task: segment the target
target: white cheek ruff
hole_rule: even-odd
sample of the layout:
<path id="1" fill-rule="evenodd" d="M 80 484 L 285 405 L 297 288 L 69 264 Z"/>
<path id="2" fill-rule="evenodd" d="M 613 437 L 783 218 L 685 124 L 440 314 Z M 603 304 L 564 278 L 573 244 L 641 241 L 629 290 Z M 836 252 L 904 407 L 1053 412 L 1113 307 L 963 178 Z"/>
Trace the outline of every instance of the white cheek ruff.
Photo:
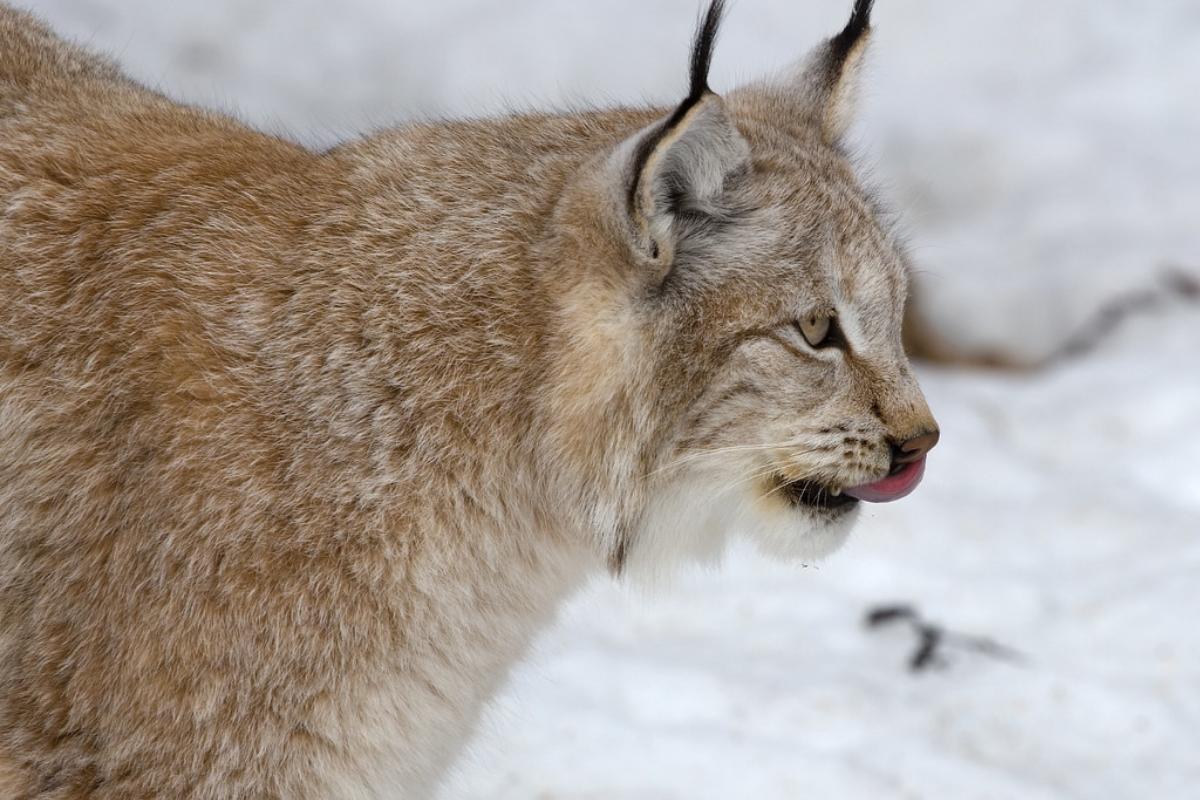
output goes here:
<path id="1" fill-rule="evenodd" d="M 679 479 L 662 488 L 649 504 L 631 541 L 625 569 L 634 581 L 663 579 L 686 564 L 713 564 L 720 560 L 732 536 L 739 535 L 751 540 L 766 554 L 787 561 L 815 561 L 830 555 L 843 545 L 859 515 L 858 506 L 830 513 L 796 506 L 778 495 L 761 496 L 762 489 L 750 482 L 718 478 L 711 474 L 698 474 Z"/>
<path id="2" fill-rule="evenodd" d="M 767 499 L 754 502 L 758 514 L 748 519 L 748 523 L 754 526 L 752 530 L 738 531 L 754 542 L 766 554 L 785 561 L 808 563 L 818 561 L 837 551 L 846 541 L 861 512 L 859 504 L 831 512 L 814 511 Z"/>

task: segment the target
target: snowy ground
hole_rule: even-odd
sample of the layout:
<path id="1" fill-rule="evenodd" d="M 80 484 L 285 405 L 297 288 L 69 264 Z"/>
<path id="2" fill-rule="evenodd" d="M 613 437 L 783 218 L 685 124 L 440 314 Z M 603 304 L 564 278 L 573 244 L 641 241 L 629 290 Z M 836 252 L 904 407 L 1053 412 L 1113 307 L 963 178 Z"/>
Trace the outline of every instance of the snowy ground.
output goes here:
<path id="1" fill-rule="evenodd" d="M 746 551 L 734 552 L 720 574 L 688 575 L 671 590 L 649 598 L 602 581 L 571 605 L 499 701 L 445 794 L 447 798 L 1191 798 L 1200 789 L 1200 306 L 1179 300 L 1122 327 L 1096 351 L 1044 373 L 1019 376 L 924 369 L 922 379 L 945 432 L 921 491 L 903 503 L 874 510 L 844 552 L 807 570 L 773 565 Z M 922 272 L 920 296 L 939 328 L 964 344 L 1034 357 L 1051 351 L 1114 291 L 1147 284 L 1165 266 L 1200 274 L 1200 10 L 1194 0 L 962 3 L 951 0 L 879 0 L 876 51 L 858 137 L 876 183 L 907 223 Z M 671 101 L 682 87 L 685 47 L 698 0 L 404 2 L 400 0 L 25 0 L 64 31 L 116 53 L 138 77 L 183 98 L 236 109 L 253 123 L 315 143 L 413 116 L 471 113 L 584 100 Z M 733 6 L 712 81 L 719 89 L 781 65 L 843 22 L 849 0 L 739 0 Z M 944 668 L 913 676 L 904 668 L 915 642 L 906 630 L 866 631 L 860 617 L 874 603 L 911 602 L 931 621 L 1007 644 L 1024 654 L 1017 664 L 949 648 Z"/>

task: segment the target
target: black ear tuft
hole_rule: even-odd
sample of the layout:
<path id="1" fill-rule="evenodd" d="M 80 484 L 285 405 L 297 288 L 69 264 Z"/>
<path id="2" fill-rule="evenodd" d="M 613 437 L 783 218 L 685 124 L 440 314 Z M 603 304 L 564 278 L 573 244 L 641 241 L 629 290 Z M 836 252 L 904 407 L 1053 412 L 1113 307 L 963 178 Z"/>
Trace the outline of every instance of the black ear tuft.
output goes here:
<path id="1" fill-rule="evenodd" d="M 690 91 L 685 105 L 693 103 L 711 91 L 708 85 L 708 78 L 714 49 L 725 6 L 725 0 L 713 0 L 696 32 L 692 48 L 690 70 Z"/>
<path id="2" fill-rule="evenodd" d="M 864 33 L 870 29 L 870 14 L 875 0 L 856 0 L 850 19 L 845 28 L 829 41 L 835 64 L 843 62 L 854 47 L 861 39 Z"/>
<path id="3" fill-rule="evenodd" d="M 633 163 L 634 178 L 628 188 L 628 204 L 633 209 L 640 188 L 641 174 L 651 154 L 659 145 L 706 96 L 712 93 L 708 83 L 708 76 L 719 29 L 725 7 L 725 0 L 713 0 L 705 13 L 695 34 L 691 49 L 689 94 L 674 110 L 670 116 L 653 135 L 646 137 L 638 147 Z"/>

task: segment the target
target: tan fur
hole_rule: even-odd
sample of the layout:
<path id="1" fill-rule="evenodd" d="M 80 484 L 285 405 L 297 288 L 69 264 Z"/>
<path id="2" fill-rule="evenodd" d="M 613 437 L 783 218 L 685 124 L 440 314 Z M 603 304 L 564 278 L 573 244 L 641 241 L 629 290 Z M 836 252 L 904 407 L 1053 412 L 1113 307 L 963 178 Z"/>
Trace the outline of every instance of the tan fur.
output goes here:
<path id="1" fill-rule="evenodd" d="M 224 116 L 182 106 L 125 80 L 111 64 L 59 41 L 29 15 L 0 7 L 0 795 L 13 799 L 414 797 L 430 792 L 487 699 L 565 594 L 607 562 L 617 569 L 670 549 L 715 550 L 729 531 L 755 525 L 768 547 L 807 556 L 831 549 L 850 523 L 790 507 L 776 492 L 775 474 L 848 486 L 886 473 L 889 443 L 933 426 L 898 343 L 906 279 L 901 256 L 814 116 L 790 107 L 786 86 L 732 92 L 721 114 L 697 114 L 698 125 L 720 125 L 733 175 L 721 198 L 737 219 L 710 231 L 674 216 L 653 230 L 673 247 L 647 256 L 619 198 L 628 178 L 621 155 L 668 112 L 657 108 L 409 126 L 318 154 L 253 131 Z M 853 353 L 805 352 L 787 322 L 816 304 L 838 309 L 854 342 Z M 711 138 L 690 124 L 675 139 L 703 146 Z"/>

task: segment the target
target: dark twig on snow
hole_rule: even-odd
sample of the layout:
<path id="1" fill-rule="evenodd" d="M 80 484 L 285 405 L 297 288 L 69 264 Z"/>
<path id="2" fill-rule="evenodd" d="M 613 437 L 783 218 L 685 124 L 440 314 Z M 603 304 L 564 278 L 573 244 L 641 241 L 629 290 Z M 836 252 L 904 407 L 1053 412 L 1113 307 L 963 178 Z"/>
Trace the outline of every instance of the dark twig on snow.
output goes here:
<path id="1" fill-rule="evenodd" d="M 1016 650 L 986 637 L 973 636 L 949 631 L 939 625 L 926 622 L 912 605 L 880 605 L 868 611 L 864 621 L 865 625 L 872 629 L 896 623 L 907 623 L 917 636 L 917 648 L 909 658 L 908 667 L 913 672 L 921 672 L 931 668 L 945 666 L 943 654 L 947 647 L 979 653 L 1000 660 L 1016 663 L 1024 661 L 1024 656 Z"/>
<path id="2" fill-rule="evenodd" d="M 919 303 L 910 303 L 904 330 L 906 348 L 914 358 L 964 367 L 995 369 L 1035 370 L 1046 368 L 1091 352 L 1132 318 L 1157 312 L 1173 302 L 1200 304 L 1200 272 L 1177 265 L 1167 265 L 1160 274 L 1155 284 L 1145 288 L 1133 289 L 1115 296 L 1108 300 L 1059 346 L 1046 356 L 1031 360 L 994 350 L 983 352 L 963 352 L 941 335 L 920 311 Z"/>
<path id="3" fill-rule="evenodd" d="M 1107 337 L 1111 335 L 1129 319 L 1158 310 L 1174 299 L 1194 303 L 1200 302 L 1200 278 L 1179 267 L 1169 267 L 1160 274 L 1157 286 L 1127 292 L 1111 299 L 1098 309 L 1086 324 L 1045 360 L 1046 365 L 1083 355 L 1093 350 Z"/>

